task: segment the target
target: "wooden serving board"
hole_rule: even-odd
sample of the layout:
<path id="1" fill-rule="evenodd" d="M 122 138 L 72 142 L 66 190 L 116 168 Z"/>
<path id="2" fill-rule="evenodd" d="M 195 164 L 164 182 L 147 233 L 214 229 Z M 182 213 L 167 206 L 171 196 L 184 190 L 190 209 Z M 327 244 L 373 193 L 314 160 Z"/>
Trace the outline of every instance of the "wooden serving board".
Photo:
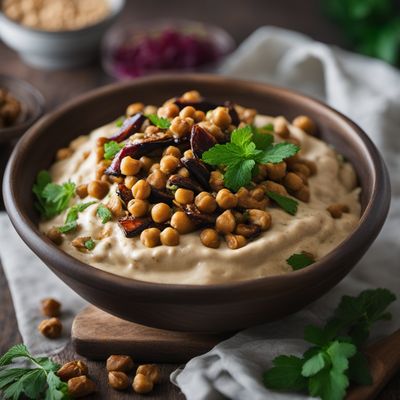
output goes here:
<path id="1" fill-rule="evenodd" d="M 73 323 L 71 334 L 73 344 L 77 353 L 89 359 L 98 360 L 103 360 L 112 354 L 122 354 L 131 355 L 135 361 L 163 363 L 184 363 L 193 357 L 204 353 L 229 336 L 221 334 L 204 334 L 169 331 L 148 327 L 127 321 L 111 315 L 93 306 L 88 306 L 77 315 Z"/>

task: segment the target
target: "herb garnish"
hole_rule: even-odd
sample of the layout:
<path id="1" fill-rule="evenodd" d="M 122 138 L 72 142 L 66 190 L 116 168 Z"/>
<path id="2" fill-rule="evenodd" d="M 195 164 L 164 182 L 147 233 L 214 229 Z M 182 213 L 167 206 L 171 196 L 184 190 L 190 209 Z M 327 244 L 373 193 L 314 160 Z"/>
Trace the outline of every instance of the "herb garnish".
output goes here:
<path id="1" fill-rule="evenodd" d="M 97 202 L 93 201 L 92 202 L 82 203 L 77 204 L 71 207 L 68 212 L 65 221 L 64 225 L 58 228 L 60 233 L 67 233 L 76 229 L 77 227 L 78 214 L 83 211 L 88 207 Z"/>
<path id="2" fill-rule="evenodd" d="M 32 190 L 38 201 L 34 204 L 41 214 L 43 218 L 50 219 L 59 214 L 67 208 L 71 199 L 75 193 L 75 184 L 71 182 L 66 182 L 61 185 L 52 183 L 51 177 L 48 171 L 43 170 L 38 173 L 36 182 L 33 186 Z"/>
<path id="3" fill-rule="evenodd" d="M 68 399 L 68 387 L 66 383 L 61 381 L 55 372 L 61 367 L 48 358 L 44 357 L 40 358 L 35 358 L 30 354 L 25 345 L 20 344 L 12 347 L 0 358 L 0 389 L 3 393 L 5 399 L 11 399 L 16 400 L 24 395 L 31 399 L 38 399 L 43 398 L 47 400 L 57 400 Z M 32 364 L 33 368 L 11 368 L 9 367 L 16 358 L 22 358 L 28 361 Z"/>
<path id="4" fill-rule="evenodd" d="M 114 141 L 109 141 L 104 144 L 104 159 L 109 160 L 113 159 L 115 155 L 119 152 L 124 145 L 123 143 L 118 143 Z"/>
<path id="5" fill-rule="evenodd" d="M 323 328 L 311 325 L 306 327 L 304 331 L 304 339 L 314 345 L 300 357 L 283 355 L 273 359 L 273 367 L 264 373 L 263 378 L 264 383 L 268 388 L 278 390 L 304 391 L 323 400 L 340 400 L 344 398 L 350 381 L 362 385 L 372 384 L 372 379 L 368 367 L 367 359 L 360 349 L 367 339 L 372 324 L 380 320 L 388 320 L 392 315 L 385 310 L 397 297 L 387 289 L 364 290 L 357 297 L 343 296 L 340 303 L 334 312 L 334 316 L 329 320 Z"/>
<path id="6" fill-rule="evenodd" d="M 86 241 L 85 241 L 84 245 L 86 249 L 91 250 L 93 250 L 95 246 L 95 242 L 91 239 L 90 239 Z"/>
<path id="7" fill-rule="evenodd" d="M 298 206 L 298 202 L 295 200 L 289 197 L 285 196 L 283 196 L 275 192 L 269 191 L 266 193 L 268 197 L 275 201 L 283 210 L 292 215 L 295 215 L 297 211 Z"/>
<path id="8" fill-rule="evenodd" d="M 159 117 L 155 114 L 150 114 L 146 116 L 151 122 L 154 125 L 161 129 L 167 129 L 170 127 L 171 123 L 167 118 Z"/>
<path id="9" fill-rule="evenodd" d="M 217 144 L 207 151 L 203 153 L 202 158 L 205 163 L 212 165 L 222 165 L 226 166 L 226 171 L 224 177 L 224 182 L 225 186 L 232 190 L 237 191 L 240 187 L 248 185 L 251 181 L 253 171 L 257 163 L 278 163 L 295 154 L 299 151 L 299 147 L 290 143 L 281 143 L 274 145 L 272 135 L 268 133 L 262 133 L 257 129 L 248 125 L 242 128 L 235 129 L 231 135 L 231 142 L 224 144 Z"/>
<path id="10" fill-rule="evenodd" d="M 110 210 L 104 204 L 100 203 L 97 209 L 97 213 L 96 211 L 97 216 L 101 219 L 102 224 L 104 224 L 111 220 L 112 218 L 112 214 Z"/>
<path id="11" fill-rule="evenodd" d="M 115 126 L 120 127 L 122 127 L 123 124 L 125 120 L 126 119 L 122 116 L 118 118 L 115 122 Z"/>
<path id="12" fill-rule="evenodd" d="M 308 253 L 302 252 L 300 253 L 296 253 L 292 255 L 286 260 L 289 265 L 294 269 L 292 270 L 297 270 L 302 269 L 314 263 L 315 261 Z"/>

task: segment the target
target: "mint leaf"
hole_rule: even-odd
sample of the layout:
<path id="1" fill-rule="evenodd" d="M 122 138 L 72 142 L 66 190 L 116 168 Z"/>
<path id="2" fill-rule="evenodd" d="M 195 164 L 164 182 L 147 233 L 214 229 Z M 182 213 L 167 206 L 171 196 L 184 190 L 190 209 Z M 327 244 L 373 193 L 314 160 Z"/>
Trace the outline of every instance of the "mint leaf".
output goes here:
<path id="1" fill-rule="evenodd" d="M 171 123 L 167 118 L 159 117 L 155 114 L 149 114 L 151 115 L 147 115 L 147 117 L 151 122 L 154 125 L 161 129 L 167 129 L 170 127 Z"/>
<path id="2" fill-rule="evenodd" d="M 113 159 L 118 152 L 124 147 L 124 144 L 115 142 L 116 141 L 111 141 L 104 143 L 104 159 L 109 160 Z"/>
<path id="3" fill-rule="evenodd" d="M 259 128 L 254 127 L 256 126 L 251 126 L 252 134 L 252 140 L 255 144 L 257 149 L 261 150 L 265 150 L 267 149 L 273 144 L 274 140 L 274 136 L 269 132 L 265 132 L 266 128 L 265 127 Z M 268 130 L 271 131 L 271 129 Z"/>
<path id="4" fill-rule="evenodd" d="M 302 369 L 302 376 L 307 377 L 313 376 L 323 369 L 327 364 L 327 358 L 324 353 L 325 352 L 319 352 L 313 356 L 304 363 Z"/>
<path id="5" fill-rule="evenodd" d="M 319 397 L 323 400 L 341 400 L 344 398 L 349 382 L 348 378 L 344 374 L 333 369 L 324 369 L 317 374 L 309 378 L 309 384 L 308 386 L 310 395 L 314 396 Z"/>
<path id="6" fill-rule="evenodd" d="M 240 128 L 235 129 L 231 134 L 230 141 L 235 144 L 241 148 L 243 148 L 247 145 L 252 141 L 253 133 L 251 126 L 247 125 L 247 126 Z"/>
<path id="7" fill-rule="evenodd" d="M 341 372 L 343 372 L 348 369 L 349 364 L 348 359 L 355 355 L 357 350 L 355 345 L 350 343 L 342 342 L 336 340 L 329 346 L 326 352 L 330 357 L 333 368 Z"/>
<path id="8" fill-rule="evenodd" d="M 307 381 L 301 374 L 303 360 L 294 356 L 279 356 L 274 359 L 273 362 L 274 367 L 263 374 L 263 381 L 266 387 L 277 390 L 288 390 L 299 391 L 305 389 L 307 386 Z"/>
<path id="9" fill-rule="evenodd" d="M 69 398 L 68 393 L 68 388 L 67 383 L 61 381 L 59 377 L 53 372 L 49 372 L 47 376 L 47 380 L 48 388 L 46 392 L 45 399 L 46 400 L 60 400 Z"/>
<path id="10" fill-rule="evenodd" d="M 251 160 L 244 160 L 232 165 L 228 166 L 226 173 L 224 175 L 224 185 L 228 188 L 237 191 L 241 187 L 247 185 L 251 180 L 252 170 L 255 165 L 255 161 L 250 159 Z"/>
<path id="11" fill-rule="evenodd" d="M 313 258 L 308 254 L 304 252 L 300 253 L 298 253 L 291 256 L 286 260 L 289 265 L 296 271 L 297 270 L 302 269 L 314 263 L 315 262 Z"/>
<path id="12" fill-rule="evenodd" d="M 85 248 L 89 250 L 93 250 L 95 247 L 95 242 L 91 239 L 87 240 L 84 244 Z"/>
<path id="13" fill-rule="evenodd" d="M 276 202 L 283 210 L 292 215 L 295 215 L 297 212 L 298 202 L 295 200 L 291 198 L 284 196 L 281 195 L 275 192 L 269 191 L 268 190 L 267 195 L 267 196 Z"/>
<path id="14" fill-rule="evenodd" d="M 213 165 L 230 165 L 235 164 L 240 161 L 244 158 L 244 150 L 236 144 L 232 143 L 228 143 L 224 145 L 218 144 L 213 147 L 202 154 L 202 160 L 208 164 Z"/>
<path id="15" fill-rule="evenodd" d="M 305 327 L 304 332 L 304 339 L 309 342 L 316 345 L 320 346 L 324 346 L 330 341 L 326 339 L 326 334 L 324 330 L 318 327 L 311 325 L 309 325 Z"/>
<path id="16" fill-rule="evenodd" d="M 29 353 L 27 347 L 23 344 L 17 344 L 9 349 L 0 359 L 0 367 L 3 366 L 11 364 L 14 359 L 16 358 L 29 356 Z"/>
<path id="17" fill-rule="evenodd" d="M 100 203 L 97 209 L 97 213 L 96 211 L 97 216 L 101 219 L 102 224 L 104 224 L 111 220 L 112 218 L 112 214 L 111 212 L 104 204 Z"/>
<path id="18" fill-rule="evenodd" d="M 46 372 L 42 369 L 33 369 L 29 371 L 31 372 L 26 373 L 21 380 L 23 388 L 23 392 L 31 399 L 37 399 L 41 397 L 40 394 L 45 390 L 46 384 Z"/>
<path id="19" fill-rule="evenodd" d="M 351 381 L 359 385 L 372 385 L 373 381 L 369 368 L 367 357 L 361 352 L 357 352 L 349 361 L 349 370 L 348 374 Z"/>
<path id="20" fill-rule="evenodd" d="M 287 143 L 283 142 L 269 147 L 262 152 L 256 157 L 256 161 L 263 164 L 270 163 L 280 163 L 285 159 L 290 157 L 296 154 L 300 149 L 299 147 L 291 143 Z"/>

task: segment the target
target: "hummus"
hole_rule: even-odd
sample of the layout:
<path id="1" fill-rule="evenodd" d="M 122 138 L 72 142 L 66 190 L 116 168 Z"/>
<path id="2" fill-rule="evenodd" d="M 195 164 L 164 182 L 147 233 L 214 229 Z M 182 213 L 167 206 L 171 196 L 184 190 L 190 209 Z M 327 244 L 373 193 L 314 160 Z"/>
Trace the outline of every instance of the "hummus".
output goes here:
<path id="1" fill-rule="evenodd" d="M 203 285 L 245 280 L 288 273 L 293 270 L 286 260 L 295 253 L 306 252 L 313 254 L 316 260 L 324 256 L 340 244 L 356 228 L 360 216 L 359 189 L 353 167 L 342 159 L 333 148 L 326 143 L 292 125 L 288 125 L 291 135 L 301 143 L 300 157 L 316 162 L 319 171 L 309 178 L 310 201 L 306 203 L 299 201 L 298 210 L 294 216 L 277 207 L 267 207 L 273 219 L 271 228 L 243 247 L 231 251 L 224 242 L 216 249 L 206 247 L 201 244 L 198 231 L 180 236 L 179 246 L 168 246 L 162 245 L 151 248 L 145 247 L 137 237 L 127 238 L 115 219 L 103 224 L 97 215 L 98 200 L 88 197 L 84 201 L 96 200 L 97 204 L 93 204 L 80 213 L 78 217 L 79 235 L 93 238 L 97 242 L 92 251 L 82 252 L 71 245 L 71 239 L 76 236 L 77 232 L 65 234 L 70 240 L 63 240 L 59 247 L 74 257 L 96 268 L 121 276 L 150 282 Z M 50 170 L 53 181 L 60 184 L 69 180 L 77 185 L 84 184 L 94 178 L 96 167 L 95 143 L 98 137 L 109 137 L 119 129 L 113 123 L 95 130 L 87 136 L 82 136 L 73 141 L 70 146 L 74 153 L 68 158 L 54 163 Z M 40 224 L 40 230 L 45 233 L 53 227 L 63 225 L 68 210 L 53 218 Z M 340 218 L 332 218 L 326 207 L 334 203 L 343 203 L 349 208 Z M 258 115 L 253 123 L 257 126 L 263 126 L 273 121 L 271 117 Z M 116 184 L 112 185 L 109 195 L 115 192 Z M 107 198 L 101 202 L 106 203 Z"/>

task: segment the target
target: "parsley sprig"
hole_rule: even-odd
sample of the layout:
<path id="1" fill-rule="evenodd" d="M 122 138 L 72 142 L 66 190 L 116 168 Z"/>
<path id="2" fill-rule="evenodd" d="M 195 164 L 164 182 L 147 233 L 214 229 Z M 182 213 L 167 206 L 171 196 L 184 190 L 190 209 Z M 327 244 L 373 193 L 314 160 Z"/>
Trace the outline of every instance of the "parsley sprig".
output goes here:
<path id="1" fill-rule="evenodd" d="M 69 181 L 61 185 L 53 183 L 50 175 L 48 171 L 43 170 L 38 173 L 37 178 L 32 190 L 35 195 L 37 200 L 35 204 L 36 207 L 39 211 L 42 217 L 46 219 L 50 219 L 59 214 L 67 208 L 71 199 L 75 193 L 75 184 Z"/>
<path id="2" fill-rule="evenodd" d="M 104 205 L 105 204 L 100 203 L 98 207 L 96 212 L 97 216 L 101 219 L 102 224 L 104 224 L 111 220 L 112 218 L 112 214 L 109 208 Z"/>
<path id="3" fill-rule="evenodd" d="M 267 388 L 278 390 L 307 392 L 312 396 L 316 396 L 324 400 L 342 400 L 351 381 L 360 385 L 367 385 L 373 382 L 369 371 L 366 357 L 360 350 L 368 338 L 372 324 L 380 320 L 388 320 L 392 315 L 385 310 L 397 298 L 388 289 L 380 289 L 362 291 L 358 297 L 343 296 L 331 319 L 322 327 L 310 325 L 305 328 L 304 339 L 314 345 L 304 353 L 302 357 L 282 355 L 273 359 L 273 367 L 264 373 L 263 380 Z"/>
<path id="4" fill-rule="evenodd" d="M 2 398 L 7 399 L 17 400 L 24 395 L 30 399 L 60 400 L 69 398 L 68 393 L 68 387 L 66 383 L 61 381 L 55 372 L 61 367 L 50 359 L 45 357 L 39 358 L 34 358 L 29 352 L 25 345 L 19 344 L 10 348 L 0 359 L 0 391 L 4 394 Z M 12 367 L 13 360 L 23 358 L 30 363 L 31 368 L 22 368 Z"/>
<path id="5" fill-rule="evenodd" d="M 295 154 L 299 151 L 299 147 L 290 143 L 283 143 L 273 144 L 273 135 L 264 132 L 249 125 L 242 128 L 235 129 L 231 135 L 230 142 L 225 144 L 217 144 L 207 151 L 203 153 L 202 158 L 204 162 L 211 165 L 218 166 L 222 165 L 226 167 L 224 178 L 224 183 L 226 187 L 235 191 L 244 186 L 248 185 L 250 182 L 257 163 L 278 163 Z"/>
<path id="6" fill-rule="evenodd" d="M 171 126 L 171 122 L 166 118 L 160 117 L 155 114 L 151 114 L 147 115 L 147 117 L 151 122 L 154 125 L 161 129 L 167 129 Z"/>
<path id="7" fill-rule="evenodd" d="M 109 141 L 104 144 L 104 159 L 108 160 L 112 160 L 117 153 L 121 150 L 124 145 L 123 143 L 118 143 L 114 141 Z"/>
<path id="8" fill-rule="evenodd" d="M 91 205 L 97 202 L 93 201 L 90 202 L 84 203 L 80 203 L 73 206 L 69 209 L 66 217 L 64 225 L 58 228 L 60 233 L 67 233 L 72 231 L 76 229 L 77 227 L 78 214 L 83 211 Z"/>

